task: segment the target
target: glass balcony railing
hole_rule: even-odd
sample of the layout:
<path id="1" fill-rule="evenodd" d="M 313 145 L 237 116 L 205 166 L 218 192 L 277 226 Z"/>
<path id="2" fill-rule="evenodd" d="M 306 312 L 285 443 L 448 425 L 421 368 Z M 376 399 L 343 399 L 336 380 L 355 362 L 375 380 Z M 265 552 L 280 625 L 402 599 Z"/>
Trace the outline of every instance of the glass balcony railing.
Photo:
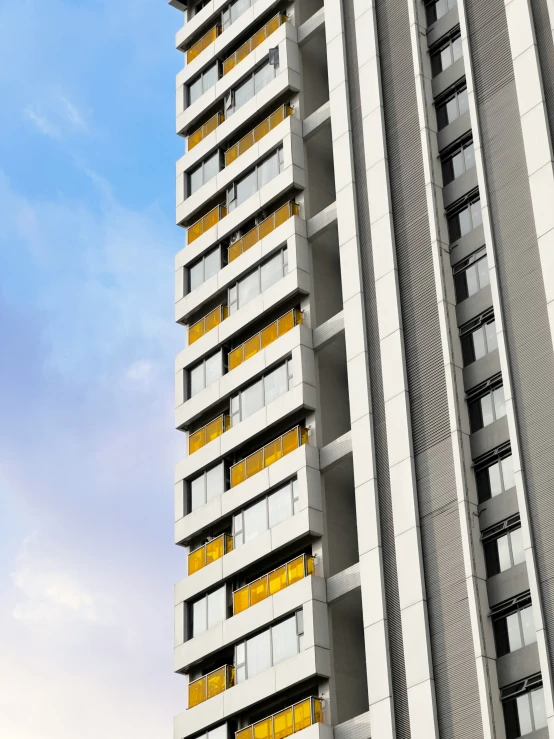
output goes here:
<path id="1" fill-rule="evenodd" d="M 235 739 L 283 739 L 314 724 L 323 722 L 323 701 L 315 697 L 311 697 L 293 705 L 269 717 L 236 732 Z"/>
<path id="2" fill-rule="evenodd" d="M 217 113 L 205 123 L 191 134 L 187 137 L 187 150 L 189 151 L 194 148 L 197 144 L 224 122 L 225 118 L 224 113 Z"/>
<path id="3" fill-rule="evenodd" d="M 207 424 L 199 430 L 189 436 L 189 455 L 201 448 L 214 439 L 220 436 L 230 428 L 230 417 L 226 415 L 222 415 Z"/>
<path id="4" fill-rule="evenodd" d="M 233 466 L 230 471 L 231 475 L 231 487 L 234 487 L 298 448 L 302 445 L 306 444 L 308 440 L 308 429 L 298 426 L 291 430 L 240 462 Z"/>
<path id="5" fill-rule="evenodd" d="M 222 304 L 213 310 L 189 328 L 188 337 L 188 341 L 189 345 L 196 341 L 218 325 L 224 320 L 228 318 L 228 307 Z"/>
<path id="6" fill-rule="evenodd" d="M 211 29 L 190 48 L 187 52 L 187 65 L 191 62 L 216 39 L 221 32 L 221 26 L 217 25 Z"/>
<path id="7" fill-rule="evenodd" d="M 267 38 L 283 24 L 287 19 L 286 14 L 278 14 L 269 21 L 228 58 L 223 62 L 223 76 L 229 72 L 241 61 L 245 58 Z"/>
<path id="8" fill-rule="evenodd" d="M 310 575 L 315 575 L 314 557 L 310 555 L 301 555 L 251 583 L 233 592 L 233 615 L 236 615 L 273 595 L 279 591 Z"/>
<path id="9" fill-rule="evenodd" d="M 188 559 L 188 574 L 191 575 L 213 562 L 219 559 L 232 550 L 233 546 L 233 540 L 231 535 L 223 534 L 218 537 L 208 542 L 189 554 Z"/>
<path id="10" fill-rule="evenodd" d="M 286 103 L 258 125 L 225 152 L 225 166 L 229 166 L 234 161 L 265 136 L 289 116 L 292 115 L 292 107 Z"/>
<path id="11" fill-rule="evenodd" d="M 223 218 L 227 215 L 227 208 L 223 205 L 217 206 L 198 221 L 188 228 L 187 235 L 187 243 L 190 244 L 200 236 L 211 228 Z"/>
<path id="12" fill-rule="evenodd" d="M 191 708 L 221 693 L 234 686 L 235 671 L 233 666 L 227 665 L 216 670 L 189 684 L 189 696 L 188 707 Z"/>
<path id="13" fill-rule="evenodd" d="M 263 238 L 271 233 L 279 226 L 291 217 L 299 215 L 299 207 L 294 201 L 290 201 L 277 210 L 253 229 L 248 232 L 239 240 L 228 247 L 228 263 L 233 261 Z"/>
<path id="14" fill-rule="evenodd" d="M 230 371 L 238 366 L 272 343 L 278 338 L 292 329 L 297 325 L 303 323 L 303 315 L 301 311 L 293 309 L 239 346 L 228 354 L 228 367 Z"/>

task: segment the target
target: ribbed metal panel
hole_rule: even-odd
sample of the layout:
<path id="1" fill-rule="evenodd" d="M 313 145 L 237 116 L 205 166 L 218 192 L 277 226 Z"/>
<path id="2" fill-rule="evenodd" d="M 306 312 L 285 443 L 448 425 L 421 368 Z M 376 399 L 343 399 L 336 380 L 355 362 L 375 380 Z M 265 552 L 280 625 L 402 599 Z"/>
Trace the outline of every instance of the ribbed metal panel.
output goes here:
<path id="1" fill-rule="evenodd" d="M 551 136 L 552 137 L 554 133 L 554 43 L 551 28 L 551 20 L 549 16 L 547 0 L 531 0 L 531 5 L 533 18 L 543 85 L 546 106 Z"/>
<path id="2" fill-rule="evenodd" d="M 354 0 L 344 0 L 344 10 L 349 98 L 353 143 L 356 187 L 356 204 L 361 257 L 364 298 L 373 417 L 383 564 L 393 696 L 397 739 L 410 739 L 409 710 L 408 705 L 400 609 L 392 508 L 380 348 L 372 255 L 364 152 L 354 11 Z"/>
<path id="3" fill-rule="evenodd" d="M 532 207 L 513 71 L 507 78 L 503 70 L 512 66 L 503 0 L 466 0 L 476 82 L 483 151 L 492 226 L 496 248 L 496 258 L 512 380 L 512 385 L 520 437 L 520 447 L 529 506 L 531 530 L 534 542 L 551 660 L 554 641 L 554 448 L 554 359 Z M 481 71 L 487 66 L 489 74 L 504 74 L 505 83 L 492 95 L 483 90 Z M 497 17 L 494 27 L 502 29 L 492 38 L 484 18 L 492 13 Z"/>
<path id="4" fill-rule="evenodd" d="M 440 739 L 466 739 L 483 737 L 478 686 L 464 567 L 443 359 L 425 186 L 423 162 L 407 2 L 403 0 L 379 0 L 376 4 L 390 180 L 410 404 L 430 634 Z"/>
<path id="5" fill-rule="evenodd" d="M 334 739 L 370 739 L 371 734 L 370 723 L 370 712 L 368 711 L 338 725 L 334 727 Z"/>

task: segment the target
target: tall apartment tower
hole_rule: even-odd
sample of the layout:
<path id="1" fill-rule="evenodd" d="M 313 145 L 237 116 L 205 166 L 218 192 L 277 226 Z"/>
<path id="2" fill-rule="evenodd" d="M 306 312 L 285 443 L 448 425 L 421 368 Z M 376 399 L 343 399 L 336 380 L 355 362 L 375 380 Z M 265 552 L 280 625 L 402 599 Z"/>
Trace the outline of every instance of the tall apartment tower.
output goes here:
<path id="1" fill-rule="evenodd" d="M 175 259 L 176 318 L 186 339 L 176 361 L 176 424 L 186 448 L 175 474 L 175 541 L 184 551 L 183 579 L 175 587 L 175 669 L 183 679 L 183 711 L 174 719 L 174 739 L 388 739 L 554 739 L 554 41 L 554 0 L 169 0 L 185 17 L 175 42 L 185 61 L 176 82 L 176 123 L 187 153 L 177 162 L 177 222 L 184 230 L 184 246 Z"/>

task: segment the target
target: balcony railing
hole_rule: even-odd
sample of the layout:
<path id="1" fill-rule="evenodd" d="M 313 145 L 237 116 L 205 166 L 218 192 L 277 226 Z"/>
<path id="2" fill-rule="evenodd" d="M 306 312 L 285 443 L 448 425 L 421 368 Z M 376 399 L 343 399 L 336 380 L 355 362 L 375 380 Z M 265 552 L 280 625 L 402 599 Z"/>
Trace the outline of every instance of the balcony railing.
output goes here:
<path id="1" fill-rule="evenodd" d="M 222 415 L 212 421 L 194 433 L 189 436 L 189 454 L 191 454 L 204 446 L 211 441 L 220 436 L 230 428 L 230 417 L 226 415 Z"/>
<path id="2" fill-rule="evenodd" d="M 236 732 L 235 739 L 283 739 L 314 724 L 323 722 L 323 701 L 317 697 L 312 697 L 295 704 L 269 717 Z"/>
<path id="3" fill-rule="evenodd" d="M 264 600 L 270 596 L 304 578 L 315 573 L 314 562 L 314 557 L 310 555 L 301 555 L 251 583 L 233 592 L 233 616 Z"/>
<path id="4" fill-rule="evenodd" d="M 223 205 L 217 206 L 198 221 L 188 228 L 187 235 L 187 243 L 190 244 L 200 236 L 212 227 L 227 215 L 227 208 Z"/>
<path id="5" fill-rule="evenodd" d="M 217 25 L 211 29 L 187 51 L 187 65 L 191 62 L 205 49 L 212 43 L 213 43 L 221 32 L 221 26 Z"/>
<path id="6" fill-rule="evenodd" d="M 294 309 L 278 319 L 228 354 L 228 366 L 230 371 L 238 366 L 275 341 L 281 336 L 291 330 L 297 325 L 303 323 L 303 315 L 301 311 Z"/>
<path id="7" fill-rule="evenodd" d="M 223 76 L 230 71 L 241 61 L 245 58 L 267 38 L 283 24 L 287 19 L 286 14 L 278 14 L 269 21 L 228 58 L 223 62 Z"/>
<path id="8" fill-rule="evenodd" d="M 230 471 L 231 475 L 231 487 L 234 487 L 298 448 L 302 445 L 306 444 L 308 439 L 308 429 L 298 426 L 291 430 L 240 462 L 233 466 Z"/>
<path id="9" fill-rule="evenodd" d="M 218 325 L 224 320 L 228 318 L 228 306 L 220 305 L 205 316 L 199 321 L 194 324 L 189 328 L 188 337 L 188 341 L 189 345 L 196 341 Z"/>
<path id="10" fill-rule="evenodd" d="M 265 136 L 289 116 L 292 115 L 292 107 L 286 103 L 268 117 L 225 152 L 225 166 L 229 166 L 234 161 Z"/>
<path id="11" fill-rule="evenodd" d="M 189 151 L 197 145 L 202 140 L 224 122 L 225 118 L 224 113 L 217 113 L 191 134 L 187 137 L 187 150 Z"/>
<path id="12" fill-rule="evenodd" d="M 277 210 L 253 229 L 246 233 L 243 237 L 228 248 L 228 262 L 232 262 L 243 253 L 252 247 L 260 240 L 269 234 L 292 216 L 297 216 L 299 212 L 299 207 L 294 201 L 290 201 Z"/>
<path id="13" fill-rule="evenodd" d="M 188 574 L 191 575 L 213 562 L 219 559 L 232 550 L 233 546 L 233 540 L 231 535 L 223 534 L 218 537 L 208 542 L 189 554 L 188 559 Z"/>
<path id="14" fill-rule="evenodd" d="M 188 707 L 191 708 L 221 693 L 234 686 L 235 672 L 234 666 L 226 665 L 189 684 L 189 696 Z"/>

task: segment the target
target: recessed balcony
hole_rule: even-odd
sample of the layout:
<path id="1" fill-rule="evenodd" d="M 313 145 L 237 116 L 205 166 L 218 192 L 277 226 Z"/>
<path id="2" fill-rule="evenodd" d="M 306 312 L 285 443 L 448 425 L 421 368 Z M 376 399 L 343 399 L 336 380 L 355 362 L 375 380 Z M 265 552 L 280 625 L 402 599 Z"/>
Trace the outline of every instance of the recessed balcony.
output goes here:
<path id="1" fill-rule="evenodd" d="M 216 25 L 205 34 L 186 52 L 187 64 L 189 64 L 203 51 L 212 43 L 213 43 L 223 30 L 220 25 Z"/>
<path id="2" fill-rule="evenodd" d="M 200 429 L 189 436 L 189 455 L 205 446 L 209 442 L 220 436 L 226 431 L 230 430 L 230 417 L 224 414 L 210 422 Z"/>
<path id="3" fill-rule="evenodd" d="M 293 113 L 291 105 L 285 104 L 275 111 L 225 152 L 225 166 L 229 166 L 234 161 L 275 128 L 289 116 Z"/>
<path id="4" fill-rule="evenodd" d="M 187 151 L 189 151 L 193 148 L 225 121 L 225 114 L 218 112 L 191 134 L 187 137 Z"/>
<path id="5" fill-rule="evenodd" d="M 228 248 L 228 263 L 232 262 L 242 254 L 248 250 L 262 239 L 271 233 L 279 226 L 293 216 L 298 216 L 299 212 L 299 207 L 296 202 L 290 201 L 281 207 L 267 218 L 262 221 L 259 225 L 249 231 L 239 240 L 232 244 Z"/>
<path id="6" fill-rule="evenodd" d="M 284 23 L 288 20 L 286 14 L 278 14 L 269 21 L 250 38 L 243 44 L 230 56 L 223 62 L 223 76 L 229 72 L 255 49 L 259 46 L 275 31 Z"/>
<path id="7" fill-rule="evenodd" d="M 188 333 L 188 344 L 191 345 L 222 322 L 223 320 L 227 319 L 229 314 L 227 305 L 220 305 L 190 327 Z"/>
<path id="8" fill-rule="evenodd" d="M 230 471 L 230 488 L 234 487 L 264 469 L 308 442 L 308 430 L 303 427 L 297 426 L 249 456 L 232 467 Z"/>
<path id="9" fill-rule="evenodd" d="M 187 229 L 187 244 L 190 244 L 214 226 L 227 215 L 227 208 L 223 205 L 218 205 L 204 216 Z"/>
<path id="10" fill-rule="evenodd" d="M 237 367 L 275 341 L 281 336 L 293 329 L 295 326 L 303 323 L 303 313 L 299 310 L 293 309 L 266 327 L 228 354 L 228 367 L 230 371 Z"/>
<path id="11" fill-rule="evenodd" d="M 269 717 L 236 732 L 235 739 L 283 739 L 314 724 L 323 722 L 323 701 L 315 697 L 311 697 L 293 705 Z"/>
<path id="12" fill-rule="evenodd" d="M 218 669 L 189 684 L 189 694 L 188 707 L 192 708 L 234 686 L 235 668 L 229 665 L 226 665 Z"/>
<path id="13" fill-rule="evenodd" d="M 221 558 L 226 554 L 232 551 L 233 547 L 233 539 L 231 535 L 227 534 L 223 534 L 218 537 L 208 542 L 189 554 L 188 559 L 188 575 L 191 575 L 215 561 Z"/>

